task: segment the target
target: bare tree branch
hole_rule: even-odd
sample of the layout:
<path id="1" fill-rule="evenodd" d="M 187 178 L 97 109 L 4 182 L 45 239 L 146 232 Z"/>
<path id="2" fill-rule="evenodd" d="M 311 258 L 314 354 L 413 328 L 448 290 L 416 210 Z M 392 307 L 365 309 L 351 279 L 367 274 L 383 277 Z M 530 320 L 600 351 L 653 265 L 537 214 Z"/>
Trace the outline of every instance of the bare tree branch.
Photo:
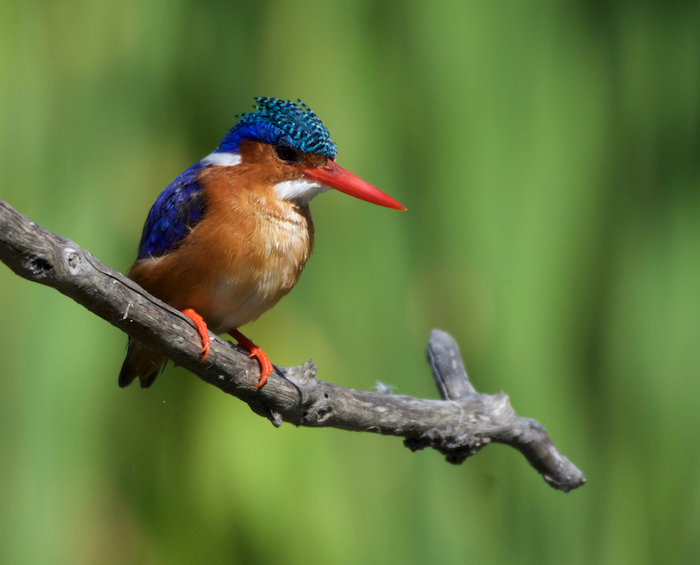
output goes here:
<path id="1" fill-rule="evenodd" d="M 468 380 L 457 345 L 450 336 L 437 330 L 432 332 L 427 353 L 442 400 L 429 400 L 348 389 L 315 379 L 316 367 L 311 360 L 298 367 L 277 367 L 264 387 L 255 390 L 259 366 L 243 349 L 212 336 L 211 351 L 206 363 L 199 363 L 200 338 L 192 323 L 176 310 L 150 295 L 132 281 L 98 260 L 72 242 L 40 227 L 0 199 L 0 257 L 17 275 L 53 287 L 131 336 L 160 351 L 207 382 L 248 403 L 252 410 L 278 426 L 284 421 L 298 426 L 329 427 L 403 437 L 405 446 L 414 451 L 429 446 L 443 453 L 449 462 L 459 464 L 490 442 L 506 443 L 519 450 L 552 487 L 567 492 L 584 484 L 585 476 L 554 447 L 544 428 L 537 422 L 516 416 L 503 392 L 492 396 L 477 393 Z"/>

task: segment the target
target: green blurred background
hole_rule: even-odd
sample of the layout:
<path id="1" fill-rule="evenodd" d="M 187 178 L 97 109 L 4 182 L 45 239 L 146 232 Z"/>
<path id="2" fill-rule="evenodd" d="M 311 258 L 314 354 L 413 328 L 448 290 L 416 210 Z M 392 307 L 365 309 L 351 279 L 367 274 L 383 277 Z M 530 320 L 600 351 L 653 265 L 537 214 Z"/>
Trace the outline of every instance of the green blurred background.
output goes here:
<path id="1" fill-rule="evenodd" d="M 254 95 L 303 100 L 324 120 L 339 148 L 339 163 L 406 204 L 408 213 L 395 213 L 333 192 L 312 202 L 318 238 L 314 256 L 293 293 L 246 330 L 279 365 L 295 365 L 313 357 L 321 379 L 366 390 L 378 380 L 393 384 L 400 394 L 436 398 L 423 351 L 431 328 L 440 326 L 459 340 L 472 381 L 481 392 L 507 391 L 518 414 L 542 421 L 561 450 L 587 473 L 588 485 L 567 495 L 551 490 L 516 450 L 491 445 L 460 467 L 449 466 L 434 450 L 411 454 L 397 439 L 329 430 L 275 428 L 234 399 L 171 366 L 149 391 L 117 388 L 116 378 L 125 350 L 125 335 L 53 290 L 29 283 L 0 267 L 0 562 L 10 564 L 288 564 L 625 564 L 700 563 L 700 7 L 697 2 L 603 0 L 506 2 L 472 1 L 189 1 L 1 0 L 0 5 L 0 196 L 22 212 L 124 272 L 135 257 L 142 224 L 157 193 L 188 166 L 213 150 L 238 113 L 251 110 Z"/>

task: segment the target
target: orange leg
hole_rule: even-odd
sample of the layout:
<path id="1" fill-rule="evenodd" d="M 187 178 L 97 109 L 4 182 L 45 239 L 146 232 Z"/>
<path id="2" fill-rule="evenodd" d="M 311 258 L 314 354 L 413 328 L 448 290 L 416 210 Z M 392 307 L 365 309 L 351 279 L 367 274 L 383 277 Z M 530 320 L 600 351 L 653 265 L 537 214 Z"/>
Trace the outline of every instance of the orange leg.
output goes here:
<path id="1" fill-rule="evenodd" d="M 203 318 L 192 309 L 188 308 L 180 311 L 183 314 L 190 319 L 191 319 L 199 333 L 202 340 L 203 347 L 200 351 L 200 355 L 202 355 L 200 362 L 204 362 L 208 357 L 210 346 L 210 342 L 207 325 Z"/>
<path id="2" fill-rule="evenodd" d="M 249 351 L 249 357 L 254 357 L 258 359 L 261 365 L 261 373 L 258 384 L 254 387 L 257 388 L 262 387 L 265 383 L 268 377 L 273 371 L 273 367 L 267 356 L 261 348 L 257 346 L 250 340 L 237 330 L 232 330 L 228 332 L 232 337 L 238 341 L 238 345 Z"/>

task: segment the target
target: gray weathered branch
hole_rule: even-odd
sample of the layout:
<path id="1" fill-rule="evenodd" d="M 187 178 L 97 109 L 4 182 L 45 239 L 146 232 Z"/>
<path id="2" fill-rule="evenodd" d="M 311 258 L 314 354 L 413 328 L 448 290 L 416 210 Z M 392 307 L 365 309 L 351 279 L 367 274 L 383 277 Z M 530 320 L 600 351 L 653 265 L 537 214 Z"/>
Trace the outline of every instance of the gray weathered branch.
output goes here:
<path id="1" fill-rule="evenodd" d="M 206 362 L 199 363 L 200 338 L 192 323 L 176 310 L 150 295 L 132 281 L 98 260 L 72 242 L 40 227 L 0 199 L 0 258 L 19 276 L 55 288 L 133 337 L 160 351 L 207 382 L 244 401 L 258 414 L 267 417 L 277 427 L 284 421 L 298 426 L 329 427 L 404 437 L 404 444 L 413 451 L 429 446 L 443 453 L 449 462 L 459 464 L 490 442 L 506 443 L 519 450 L 552 487 L 567 492 L 584 484 L 585 476 L 554 447 L 544 428 L 538 422 L 516 416 L 503 392 L 492 396 L 477 393 L 468 380 L 457 345 L 449 335 L 437 330 L 432 331 L 427 353 L 442 400 L 429 400 L 348 389 L 315 379 L 316 368 L 312 360 L 299 367 L 277 367 L 264 387 L 255 390 L 260 366 L 238 347 L 213 336 L 210 354 Z"/>

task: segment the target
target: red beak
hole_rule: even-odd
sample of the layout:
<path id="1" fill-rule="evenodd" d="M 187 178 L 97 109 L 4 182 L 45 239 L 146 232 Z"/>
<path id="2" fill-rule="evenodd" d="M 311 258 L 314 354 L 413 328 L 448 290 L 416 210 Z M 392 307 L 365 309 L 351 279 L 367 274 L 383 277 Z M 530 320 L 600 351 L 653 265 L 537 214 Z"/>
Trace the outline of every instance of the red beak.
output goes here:
<path id="1" fill-rule="evenodd" d="M 306 168 L 296 167 L 303 173 L 306 178 L 332 188 L 365 201 L 405 212 L 406 208 L 398 202 L 376 188 L 339 166 L 333 161 L 329 159 L 326 165 L 320 168 Z"/>

